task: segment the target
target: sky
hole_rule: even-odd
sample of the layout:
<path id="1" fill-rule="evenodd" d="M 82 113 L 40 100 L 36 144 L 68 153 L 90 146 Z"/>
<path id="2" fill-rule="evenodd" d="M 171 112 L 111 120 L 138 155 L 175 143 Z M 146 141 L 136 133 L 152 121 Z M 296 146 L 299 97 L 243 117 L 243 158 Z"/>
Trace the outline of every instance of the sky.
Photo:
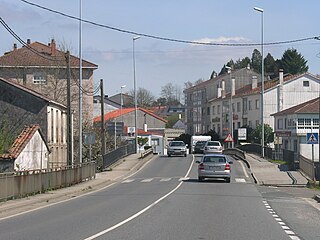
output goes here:
<path id="1" fill-rule="evenodd" d="M 139 34 L 143 34 L 178 40 L 217 43 L 261 43 L 261 13 L 253 10 L 255 6 L 263 9 L 264 37 L 264 43 L 297 40 L 311 37 L 320 36 L 319 14 L 320 0 L 222 0 L 112 0 L 57 0 L 53 1 L 37 0 L 28 1 L 72 16 L 79 17 L 79 6 L 82 1 L 82 19 L 115 28 L 136 33 L 131 34 L 85 23 L 82 24 L 82 58 L 98 65 L 98 69 L 94 71 L 94 84 L 96 88 L 103 78 L 105 94 L 110 96 L 120 93 L 121 86 L 126 85 L 122 92 L 130 92 L 134 89 L 133 58 L 133 38 Z M 254 49 L 262 50 L 260 46 L 211 46 L 160 40 L 143 36 L 134 41 L 135 55 L 135 76 L 137 87 L 147 89 L 157 98 L 161 96 L 161 88 L 170 83 L 183 92 L 184 82 L 194 82 L 200 79 L 206 80 L 210 78 L 212 71 L 220 72 L 222 66 L 231 59 L 236 60 L 251 56 Z M 55 38 L 57 44 L 67 46 L 75 56 L 79 56 L 79 21 L 69 18 L 35 7 L 20 0 L 0 0 L 0 16 L 21 39 L 29 39 L 47 44 L 51 38 Z M 280 59 L 285 51 L 290 48 L 295 48 L 308 62 L 309 72 L 315 75 L 320 73 L 320 40 L 309 40 L 295 43 L 264 46 L 264 57 L 270 52 L 275 59 Z M 17 41 L 0 24 L 0 55 L 10 50 Z"/>

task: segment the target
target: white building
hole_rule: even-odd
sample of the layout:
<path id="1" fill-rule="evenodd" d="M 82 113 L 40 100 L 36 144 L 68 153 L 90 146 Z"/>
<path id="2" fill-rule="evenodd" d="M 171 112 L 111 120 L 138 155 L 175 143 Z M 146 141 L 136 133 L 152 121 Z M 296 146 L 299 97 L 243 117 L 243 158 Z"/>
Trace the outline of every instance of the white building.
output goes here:
<path id="1" fill-rule="evenodd" d="M 307 134 L 314 133 L 319 134 L 320 103 L 320 97 L 319 97 L 303 103 L 273 114 L 272 115 L 275 119 L 275 131 L 277 139 L 283 149 L 291 150 L 299 154 L 308 159 L 312 159 L 312 142 L 307 139 Z M 313 161 L 319 161 L 319 144 L 313 144 Z"/>

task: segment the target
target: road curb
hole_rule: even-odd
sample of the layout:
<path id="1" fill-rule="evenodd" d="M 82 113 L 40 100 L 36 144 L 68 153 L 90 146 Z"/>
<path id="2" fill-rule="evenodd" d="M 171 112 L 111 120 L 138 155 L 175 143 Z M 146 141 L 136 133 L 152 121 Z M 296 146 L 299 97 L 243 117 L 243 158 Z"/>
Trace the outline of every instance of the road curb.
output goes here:
<path id="1" fill-rule="evenodd" d="M 250 170 L 250 173 L 253 179 L 255 184 L 260 184 L 258 180 L 254 174 L 251 170 L 251 165 L 250 164 L 246 159 L 240 158 L 243 162 L 245 162 L 247 166 Z"/>
<path id="2" fill-rule="evenodd" d="M 318 194 L 317 193 L 314 197 L 315 200 L 319 203 L 320 203 L 320 195 Z"/>

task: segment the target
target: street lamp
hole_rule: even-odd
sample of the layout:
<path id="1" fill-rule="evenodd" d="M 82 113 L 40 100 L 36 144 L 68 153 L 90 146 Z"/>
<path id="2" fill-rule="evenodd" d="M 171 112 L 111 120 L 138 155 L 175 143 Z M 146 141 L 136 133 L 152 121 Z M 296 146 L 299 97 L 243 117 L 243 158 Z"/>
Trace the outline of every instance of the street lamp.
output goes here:
<path id="1" fill-rule="evenodd" d="M 122 107 L 123 105 L 123 100 L 122 89 L 126 87 L 126 85 L 122 85 L 124 86 L 121 86 L 120 97 L 120 111 L 121 121 L 123 125 Z M 123 132 L 122 130 L 121 136 L 122 136 Z"/>
<path id="2" fill-rule="evenodd" d="M 263 117 L 264 111 L 263 112 L 264 102 L 264 57 L 263 48 L 264 38 L 263 21 L 264 23 L 263 15 L 264 11 L 262 8 L 254 7 L 254 10 L 260 13 L 261 13 L 261 59 L 261 79 L 262 83 L 261 84 L 261 116 L 262 134 L 262 138 L 261 142 L 262 148 L 262 158 L 264 158 L 264 121 Z"/>
<path id="3" fill-rule="evenodd" d="M 225 66 L 226 69 L 228 69 L 228 74 L 230 74 L 230 89 L 231 87 L 230 96 L 230 110 L 229 108 L 230 114 L 230 120 L 231 118 L 230 125 L 230 129 L 232 138 L 233 140 L 233 111 L 232 102 L 233 86 L 233 82 L 231 76 L 231 72 L 232 68 L 228 66 Z M 231 142 L 231 147 L 234 148 L 234 141 Z"/>
<path id="4" fill-rule="evenodd" d="M 135 62 L 135 41 L 139 39 L 140 37 L 141 36 L 136 36 L 134 37 L 133 38 L 133 69 L 134 87 L 134 92 L 135 110 L 135 139 L 136 149 L 136 153 L 138 153 L 138 136 L 137 121 L 137 90 L 136 85 Z"/>

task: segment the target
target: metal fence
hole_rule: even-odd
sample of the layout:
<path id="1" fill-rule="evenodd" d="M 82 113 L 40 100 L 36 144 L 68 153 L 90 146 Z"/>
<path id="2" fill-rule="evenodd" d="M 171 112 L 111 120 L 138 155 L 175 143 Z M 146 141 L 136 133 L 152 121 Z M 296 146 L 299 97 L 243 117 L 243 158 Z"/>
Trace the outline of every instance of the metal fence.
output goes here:
<path id="1" fill-rule="evenodd" d="M 300 155 L 299 156 L 299 166 L 302 171 L 312 180 L 320 181 L 320 162 L 314 162 L 311 160 L 304 157 Z"/>
<path id="2" fill-rule="evenodd" d="M 110 152 L 103 156 L 103 164 L 102 169 L 105 169 L 109 167 L 113 164 L 118 160 L 130 154 L 132 154 L 136 152 L 136 149 L 135 144 L 127 144 L 127 145 L 120 147 L 115 150 Z"/>
<path id="3" fill-rule="evenodd" d="M 47 169 L 27 171 L 16 172 L 10 173 L 0 173 L 0 200 L 5 201 L 9 199 L 21 198 L 26 196 L 51 190 L 65 187 L 79 183 L 85 180 L 93 179 L 95 176 L 96 165 L 95 162 L 89 162 L 70 167 L 63 167 L 52 169 Z"/>

